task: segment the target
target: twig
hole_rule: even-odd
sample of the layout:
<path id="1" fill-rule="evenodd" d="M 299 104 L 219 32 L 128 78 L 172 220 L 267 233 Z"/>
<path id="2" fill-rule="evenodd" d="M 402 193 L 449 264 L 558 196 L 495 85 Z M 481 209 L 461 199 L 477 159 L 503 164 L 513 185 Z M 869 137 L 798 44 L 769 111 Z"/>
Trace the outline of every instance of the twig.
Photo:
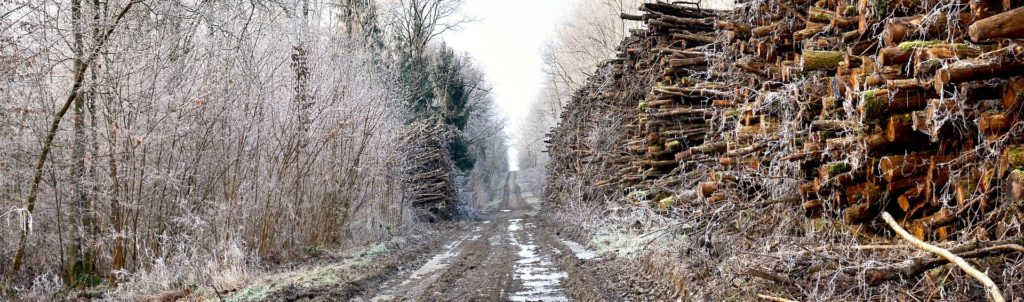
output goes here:
<path id="1" fill-rule="evenodd" d="M 751 276 L 786 285 L 791 286 L 795 286 L 795 283 L 786 276 L 783 276 L 758 269 L 754 268 L 749 268 L 746 273 Z"/>
<path id="2" fill-rule="evenodd" d="M 915 237 L 902 228 L 889 213 L 882 211 L 882 217 L 897 234 L 917 247 L 923 250 L 934 253 L 956 265 L 969 275 L 976 279 L 985 286 L 989 293 L 990 300 L 1000 302 L 1005 301 L 999 289 L 991 279 L 985 274 L 973 267 L 962 258 L 945 249 L 929 244 Z"/>
<path id="3" fill-rule="evenodd" d="M 84 60 L 76 59 L 73 82 L 71 89 L 64 103 L 55 114 L 43 143 L 41 152 L 34 166 L 33 177 L 31 181 L 30 190 L 25 202 L 25 207 L 28 214 L 32 214 L 38 196 L 39 186 L 42 179 L 42 172 L 63 118 L 79 96 L 79 92 L 85 80 L 85 74 L 123 18 L 134 4 L 142 2 L 144 0 L 132 0 L 115 16 L 111 24 L 102 35 L 97 38 L 95 47 Z M 6 280 L 12 280 L 19 270 L 22 263 L 28 238 L 29 226 L 26 221 L 26 225 L 22 228 L 17 248 Z"/>
<path id="4" fill-rule="evenodd" d="M 771 296 L 763 294 L 757 294 L 757 297 L 763 299 L 771 301 L 780 302 L 796 302 L 798 301 L 783 298 L 779 297 Z"/>

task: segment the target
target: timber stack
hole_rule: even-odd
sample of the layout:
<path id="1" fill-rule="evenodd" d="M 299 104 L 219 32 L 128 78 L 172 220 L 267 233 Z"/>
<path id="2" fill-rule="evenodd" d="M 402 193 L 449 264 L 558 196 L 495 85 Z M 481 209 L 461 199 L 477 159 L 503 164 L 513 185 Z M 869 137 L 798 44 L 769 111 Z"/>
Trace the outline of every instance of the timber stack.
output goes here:
<path id="1" fill-rule="evenodd" d="M 708 47 L 717 39 L 712 18 L 720 12 L 693 7 L 659 3 L 645 3 L 640 9 L 646 13 L 641 16 L 623 14 L 623 18 L 645 22 L 649 28 L 633 30 L 620 46 L 616 58 L 599 66 L 597 72 L 583 88 L 577 91 L 563 113 L 560 125 L 550 133 L 547 143 L 570 151 L 550 152 L 551 160 L 548 169 L 550 176 L 546 191 L 548 200 L 565 200 L 567 192 L 581 192 L 580 199 L 591 200 L 614 195 L 624 191 L 649 195 L 639 187 L 669 187 L 676 178 L 664 177 L 679 171 L 676 152 L 702 143 L 707 129 L 708 105 L 702 101 L 702 94 L 714 92 L 714 82 L 694 77 L 709 65 L 709 58 L 695 48 Z M 677 102 L 673 99 L 685 99 L 690 102 Z"/>
<path id="2" fill-rule="evenodd" d="M 412 156 L 408 159 L 411 164 L 407 166 L 406 173 L 409 177 L 406 182 L 412 206 L 420 211 L 420 215 L 432 222 L 436 220 L 449 220 L 456 217 L 459 211 L 458 196 L 453 177 L 457 171 L 449 155 L 449 151 L 447 146 L 449 129 L 439 118 L 434 117 L 412 123 L 408 128 L 409 134 L 405 138 L 403 145 L 410 149 L 406 152 Z"/>
<path id="3" fill-rule="evenodd" d="M 729 143 L 720 160 L 726 179 L 742 179 L 749 175 L 788 176 L 772 172 L 780 159 L 796 164 L 801 180 L 798 191 L 809 216 L 830 215 L 851 224 L 877 223 L 880 212 L 889 211 L 917 237 L 944 241 L 957 229 L 995 209 L 1001 198 L 999 186 L 1021 163 L 1012 159 L 1021 141 L 1018 100 L 1023 49 L 1013 39 L 1024 38 L 1019 30 L 1004 30 L 1011 20 L 1024 20 L 1024 12 L 1011 1 L 963 1 L 960 5 L 946 1 L 860 1 L 794 1 L 749 3 L 727 20 L 751 31 L 727 31 L 723 35 L 730 42 L 727 58 L 716 67 L 725 70 L 751 71 L 741 84 L 736 82 L 732 102 L 738 106 L 724 115 L 736 115 L 736 131 L 721 133 L 714 141 Z M 701 184 L 701 188 L 713 188 L 726 182 L 719 177 Z"/>
<path id="4" fill-rule="evenodd" d="M 742 202 L 756 198 L 798 200 L 808 217 L 833 219 L 879 231 L 888 229 L 878 216 L 887 211 L 917 237 L 944 241 L 966 232 L 987 234 L 992 237 L 1021 218 L 1013 215 L 1024 196 L 1024 127 L 1021 121 L 1024 104 L 1024 28 L 1024 0 L 905 0 L 881 1 L 855 0 L 738 1 L 734 11 L 699 9 L 696 2 L 648 3 L 641 6 L 642 15 L 622 15 L 623 19 L 644 22 L 620 47 L 616 58 L 602 65 L 566 108 L 559 126 L 549 134 L 550 154 L 548 200 L 557 205 L 572 185 L 584 189 L 583 201 L 620 194 L 628 202 L 650 205 L 668 213 L 691 202 Z"/>

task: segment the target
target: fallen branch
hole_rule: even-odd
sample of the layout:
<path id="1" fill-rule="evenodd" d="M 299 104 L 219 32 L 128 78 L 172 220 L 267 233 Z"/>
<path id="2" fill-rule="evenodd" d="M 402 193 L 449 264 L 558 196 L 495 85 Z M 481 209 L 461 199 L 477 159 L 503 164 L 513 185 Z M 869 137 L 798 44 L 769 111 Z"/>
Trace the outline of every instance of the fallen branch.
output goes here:
<path id="1" fill-rule="evenodd" d="M 746 273 L 751 276 L 759 278 L 781 284 L 789 286 L 796 286 L 796 284 L 788 277 L 769 272 L 754 268 L 749 268 Z"/>
<path id="2" fill-rule="evenodd" d="M 757 297 L 763 299 L 771 301 L 780 302 L 796 302 L 798 301 L 778 297 L 761 294 L 757 294 Z"/>
<path id="3" fill-rule="evenodd" d="M 891 215 L 887 212 L 883 212 L 881 216 L 892 229 L 898 233 L 901 237 L 920 249 L 936 254 L 961 268 L 963 271 L 983 284 L 988 291 L 990 300 L 1000 302 L 1005 301 L 999 289 L 991 279 L 984 273 L 973 267 L 962 258 L 945 249 L 929 244 L 915 237 L 901 227 Z"/>

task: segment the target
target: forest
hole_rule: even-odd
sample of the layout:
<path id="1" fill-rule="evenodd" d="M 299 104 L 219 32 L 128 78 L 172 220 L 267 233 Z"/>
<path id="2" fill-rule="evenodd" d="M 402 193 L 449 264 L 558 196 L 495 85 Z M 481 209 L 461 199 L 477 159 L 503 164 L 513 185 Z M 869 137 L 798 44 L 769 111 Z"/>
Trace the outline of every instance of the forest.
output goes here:
<path id="1" fill-rule="evenodd" d="M 6 1 L 0 7 L 0 36 L 2 87 L 0 166 L 0 199 L 3 203 L 0 257 L 8 293 L 90 288 L 101 285 L 139 291 L 180 286 L 246 274 L 253 262 L 272 263 L 290 261 L 305 251 L 377 241 L 420 224 L 421 216 L 451 215 L 461 205 L 489 199 L 496 179 L 488 176 L 507 170 L 502 125 L 482 73 L 467 56 L 435 42 L 437 35 L 461 21 L 447 19 L 456 9 L 454 1 L 400 1 L 386 8 L 367 0 L 222 2 L 216 1 L 73 1 Z M 409 194 L 409 187 L 431 185 L 445 181 L 444 200 Z"/>
<path id="2" fill-rule="evenodd" d="M 551 1 L 425 0 L 6 0 L 0 7 L 0 301 L 1019 301 L 1024 295 L 1024 238 L 1024 0 L 573 0 Z M 455 37 L 462 30 L 498 24 L 481 6 L 502 14 L 535 10 L 501 25 L 544 41 L 535 63 L 488 56 Z M 532 99 L 508 99 L 501 89 L 499 64 L 525 65 L 537 75 L 514 80 L 537 87 Z M 526 46 L 528 41 L 494 32 L 493 37 Z"/>

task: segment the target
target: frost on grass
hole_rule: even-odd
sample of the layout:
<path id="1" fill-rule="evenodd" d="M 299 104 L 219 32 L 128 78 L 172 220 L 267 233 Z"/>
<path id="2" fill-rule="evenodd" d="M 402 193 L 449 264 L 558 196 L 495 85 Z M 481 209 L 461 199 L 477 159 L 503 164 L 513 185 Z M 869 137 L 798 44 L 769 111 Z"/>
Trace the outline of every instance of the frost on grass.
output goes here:
<path id="1" fill-rule="evenodd" d="M 342 259 L 336 263 L 324 265 L 309 265 L 293 271 L 263 276 L 251 284 L 239 290 L 226 299 L 229 301 L 261 301 L 287 288 L 291 289 L 304 290 L 327 288 L 336 288 L 360 275 L 389 253 L 388 244 L 401 244 L 405 242 L 403 238 L 397 238 L 386 243 L 382 243 L 346 252 L 338 257 Z"/>

